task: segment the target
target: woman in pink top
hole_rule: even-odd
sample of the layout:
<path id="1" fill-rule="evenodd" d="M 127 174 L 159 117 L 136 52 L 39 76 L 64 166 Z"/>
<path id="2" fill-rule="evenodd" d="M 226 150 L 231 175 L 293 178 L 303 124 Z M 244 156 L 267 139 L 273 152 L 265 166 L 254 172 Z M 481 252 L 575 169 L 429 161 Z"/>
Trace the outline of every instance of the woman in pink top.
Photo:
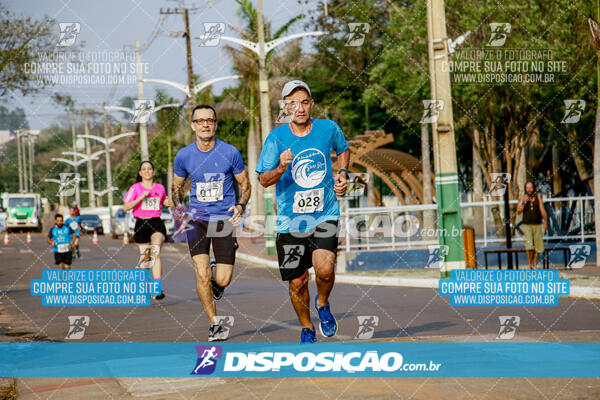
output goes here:
<path id="1" fill-rule="evenodd" d="M 162 273 L 162 267 L 160 257 L 161 248 L 166 238 L 166 231 L 164 223 L 161 218 L 161 206 L 170 207 L 164 186 L 153 181 L 154 175 L 154 165 L 149 161 L 143 161 L 140 165 L 136 184 L 132 185 L 123 199 L 124 204 L 123 208 L 126 212 L 133 209 L 133 215 L 136 220 L 134 231 L 134 241 L 138 245 L 140 256 L 138 268 L 152 268 L 152 275 L 154 279 L 161 279 Z M 164 292 L 154 298 L 159 300 L 165 297 Z"/>

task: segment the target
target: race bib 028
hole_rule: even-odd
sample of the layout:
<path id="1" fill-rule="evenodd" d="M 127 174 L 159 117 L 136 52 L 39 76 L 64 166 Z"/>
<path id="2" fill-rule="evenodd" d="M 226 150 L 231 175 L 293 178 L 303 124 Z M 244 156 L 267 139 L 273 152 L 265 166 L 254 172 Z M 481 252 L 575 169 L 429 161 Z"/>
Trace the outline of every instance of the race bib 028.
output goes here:
<path id="1" fill-rule="evenodd" d="M 196 182 L 196 197 L 199 202 L 212 202 L 219 201 L 223 200 L 223 181 L 213 181 L 209 182 Z"/>
<path id="2" fill-rule="evenodd" d="M 311 190 L 295 192 L 294 196 L 293 211 L 295 213 L 313 213 L 317 211 L 322 211 L 323 209 L 324 189 L 322 188 L 311 189 Z"/>
<path id="3" fill-rule="evenodd" d="M 156 211 L 160 209 L 160 198 L 154 197 L 147 197 L 143 199 L 141 209 L 144 211 Z"/>

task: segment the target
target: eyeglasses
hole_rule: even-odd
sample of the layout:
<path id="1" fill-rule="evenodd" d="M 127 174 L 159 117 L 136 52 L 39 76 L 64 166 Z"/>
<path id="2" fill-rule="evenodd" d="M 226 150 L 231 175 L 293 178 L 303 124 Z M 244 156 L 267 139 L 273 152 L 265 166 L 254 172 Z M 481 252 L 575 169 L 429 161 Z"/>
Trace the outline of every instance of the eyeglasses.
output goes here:
<path id="1" fill-rule="evenodd" d="M 303 107 L 306 107 L 310 105 L 312 101 L 311 97 L 307 99 L 301 100 L 284 100 L 284 103 L 289 106 L 293 106 L 291 107 L 296 108 L 300 105 L 298 104 L 302 104 Z"/>
<path id="2" fill-rule="evenodd" d="M 213 125 L 216 123 L 216 119 L 210 118 L 206 119 L 196 119 L 192 120 L 192 122 L 198 125 L 203 125 L 206 123 L 209 125 Z"/>

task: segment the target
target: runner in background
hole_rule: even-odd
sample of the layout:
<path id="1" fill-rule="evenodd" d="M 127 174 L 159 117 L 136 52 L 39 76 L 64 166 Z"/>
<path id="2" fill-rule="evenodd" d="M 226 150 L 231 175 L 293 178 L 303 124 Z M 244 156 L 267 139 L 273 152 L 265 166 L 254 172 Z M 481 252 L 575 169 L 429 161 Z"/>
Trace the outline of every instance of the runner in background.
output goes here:
<path id="1" fill-rule="evenodd" d="M 74 231 L 77 233 L 77 237 L 80 237 L 81 229 L 81 217 L 77 214 L 78 210 L 75 202 L 74 205 L 70 208 L 69 213 L 70 211 L 70 216 L 66 219 L 64 223 L 70 227 Z M 81 258 L 79 248 L 79 242 L 77 241 L 74 248 L 76 252 L 77 258 L 79 259 Z"/>
<path id="2" fill-rule="evenodd" d="M 72 207 L 75 211 L 75 215 L 79 217 L 80 217 L 80 211 L 76 202 L 73 202 L 72 205 Z"/>
<path id="3" fill-rule="evenodd" d="M 166 228 L 161 218 L 161 207 L 170 207 L 164 186 L 153 181 L 155 171 L 154 166 L 150 161 L 143 161 L 140 165 L 137 178 L 138 182 L 132 185 L 123 199 L 124 203 L 123 208 L 125 212 L 133 209 L 133 215 L 136 221 L 134 231 L 134 241 L 138 247 L 140 255 L 138 268 L 152 268 L 152 279 L 162 279 L 162 267 L 160 255 L 162 245 L 166 239 Z M 164 298 L 166 294 L 162 293 L 154 298 L 160 300 Z"/>
<path id="4" fill-rule="evenodd" d="M 61 269 L 71 269 L 72 259 L 72 251 L 78 241 L 79 235 L 78 231 L 72 230 L 69 226 L 64 224 L 63 217 L 60 213 L 55 216 L 55 226 L 51 228 L 48 234 L 48 244 L 53 246 L 53 250 L 55 262 Z"/>

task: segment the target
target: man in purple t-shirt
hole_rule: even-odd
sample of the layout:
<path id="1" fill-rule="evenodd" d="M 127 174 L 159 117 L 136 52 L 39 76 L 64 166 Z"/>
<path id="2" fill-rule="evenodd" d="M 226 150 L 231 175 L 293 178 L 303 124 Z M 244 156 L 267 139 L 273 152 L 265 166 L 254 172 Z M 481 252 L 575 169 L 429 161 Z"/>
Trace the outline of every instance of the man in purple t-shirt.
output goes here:
<path id="1" fill-rule="evenodd" d="M 210 324 L 208 341 L 223 340 L 223 329 L 216 315 L 216 308 L 214 300 L 221 297 L 224 289 L 231 281 L 237 243 L 233 234 L 234 228 L 239 222 L 250 197 L 251 189 L 247 171 L 239 151 L 235 147 L 216 138 L 217 118 L 215 109 L 208 105 L 198 105 L 193 109 L 191 127 L 195 134 L 195 141 L 178 152 L 174 160 L 173 203 L 176 207 L 173 213 L 176 219 L 186 221 L 186 231 L 189 248 L 195 268 L 197 292 Z M 184 211 L 182 205 L 185 195 L 183 187 L 186 177 L 191 181 L 190 203 L 188 213 Z M 209 254 L 211 242 L 216 263 L 214 278 L 212 272 Z M 239 184 L 239 197 L 235 195 L 234 180 Z"/>

